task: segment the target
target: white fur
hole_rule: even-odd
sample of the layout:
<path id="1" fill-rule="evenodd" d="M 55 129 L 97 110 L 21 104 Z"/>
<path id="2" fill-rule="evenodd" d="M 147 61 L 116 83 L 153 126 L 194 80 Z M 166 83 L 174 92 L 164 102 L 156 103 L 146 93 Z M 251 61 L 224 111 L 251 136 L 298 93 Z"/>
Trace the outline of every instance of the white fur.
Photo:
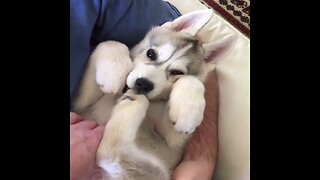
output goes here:
<path id="1" fill-rule="evenodd" d="M 80 88 L 79 94 L 74 104 L 75 111 L 81 114 L 88 119 L 93 119 L 97 121 L 101 124 L 105 124 L 110 115 L 112 108 L 115 104 L 118 97 L 122 91 L 125 86 L 126 79 L 129 73 L 133 69 L 133 64 L 129 56 L 129 50 L 124 44 L 113 41 L 107 41 L 98 45 L 91 55 L 88 67 L 86 71 L 83 79 Z"/>
<path id="2" fill-rule="evenodd" d="M 175 48 L 171 43 L 167 43 L 167 44 L 162 45 L 157 49 L 156 49 L 158 53 L 159 62 L 164 62 L 168 60 L 171 56 L 173 53 Z"/>
<path id="3" fill-rule="evenodd" d="M 99 160 L 98 165 L 102 168 L 107 172 L 108 172 L 108 175 L 112 177 L 120 177 L 122 173 L 123 170 L 119 164 L 119 163 L 112 161 L 110 161 L 106 159 L 100 161 Z"/>
<path id="4" fill-rule="evenodd" d="M 121 44 L 110 41 L 101 43 L 93 53 L 92 57 L 92 61 L 96 61 L 96 80 L 98 85 L 100 85 L 101 90 L 105 93 L 117 94 L 117 93 L 121 92 L 125 85 L 124 83 L 128 73 L 130 72 L 133 67 L 132 61 L 129 57 L 129 51 L 127 47 Z"/>
<path id="5" fill-rule="evenodd" d="M 150 162 L 153 166 L 157 167 L 162 171 L 165 176 L 164 180 L 165 179 L 169 179 L 170 175 L 169 174 L 169 169 L 165 167 L 165 166 L 161 161 L 161 160 L 153 155 L 147 152 L 142 150 L 136 146 L 134 145 L 132 149 L 129 151 L 131 151 L 133 155 L 134 153 L 136 157 L 142 160 Z"/>
<path id="6" fill-rule="evenodd" d="M 148 65 L 141 61 L 137 60 L 135 63 L 135 67 L 134 68 L 129 74 L 127 80 L 127 84 L 129 88 L 134 88 L 135 81 L 139 78 L 146 78 L 154 84 L 155 84 L 154 88 L 151 92 L 147 94 L 148 98 L 154 98 L 160 95 L 160 93 L 164 91 L 170 87 L 172 83 L 167 81 L 166 76 L 166 72 L 164 68 L 165 67 L 157 67 L 152 65 Z"/>
<path id="7" fill-rule="evenodd" d="M 169 114 L 170 120 L 175 123 L 174 127 L 178 132 L 182 132 L 191 133 L 199 126 L 203 118 L 203 114 L 205 106 L 204 91 L 204 86 L 198 79 L 193 76 L 186 76 L 181 78 L 175 83 L 170 95 L 169 102 L 170 109 Z"/>

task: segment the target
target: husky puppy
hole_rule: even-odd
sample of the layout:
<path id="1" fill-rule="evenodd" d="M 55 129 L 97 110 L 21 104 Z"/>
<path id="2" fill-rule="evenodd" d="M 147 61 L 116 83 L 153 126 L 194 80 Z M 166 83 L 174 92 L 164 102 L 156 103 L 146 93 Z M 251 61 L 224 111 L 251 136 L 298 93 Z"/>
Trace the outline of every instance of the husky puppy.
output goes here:
<path id="1" fill-rule="evenodd" d="M 201 124 L 205 107 L 204 88 L 203 84 L 209 72 L 213 70 L 217 59 L 221 59 L 234 40 L 233 36 L 226 36 L 220 40 L 209 44 L 202 44 L 196 33 L 209 21 L 213 14 L 213 10 L 202 10 L 183 15 L 175 20 L 153 28 L 149 31 L 143 40 L 130 51 L 125 45 L 114 41 L 109 41 L 99 44 L 92 55 L 80 88 L 79 94 L 74 104 L 75 112 L 88 119 L 96 120 L 100 124 L 105 124 L 108 120 L 103 137 L 97 153 L 97 163 L 104 171 L 104 179 L 129 180 L 170 180 L 172 171 L 180 161 L 186 143 L 196 128 Z M 125 87 L 130 89 L 123 93 Z"/>

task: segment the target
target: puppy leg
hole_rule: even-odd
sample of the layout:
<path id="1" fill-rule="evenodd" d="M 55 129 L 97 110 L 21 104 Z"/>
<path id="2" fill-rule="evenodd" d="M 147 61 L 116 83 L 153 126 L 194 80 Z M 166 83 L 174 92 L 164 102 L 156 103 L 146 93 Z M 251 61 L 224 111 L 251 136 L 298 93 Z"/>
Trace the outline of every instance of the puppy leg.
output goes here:
<path id="1" fill-rule="evenodd" d="M 145 117 L 149 104 L 148 99 L 143 95 L 138 95 L 134 93 L 129 89 L 119 100 L 113 110 L 111 117 L 106 126 L 105 130 L 104 135 L 98 149 L 97 154 L 97 162 L 102 163 L 107 161 L 110 162 L 115 162 L 120 153 L 124 151 L 128 151 L 127 147 L 132 147 L 138 130 Z"/>
<path id="2" fill-rule="evenodd" d="M 170 95 L 169 102 L 169 117 L 173 124 L 176 131 L 181 133 L 192 134 L 196 128 L 201 124 L 203 117 L 205 107 L 205 103 L 204 92 L 205 91 L 203 83 L 196 78 L 192 76 L 187 76 L 182 78 L 181 78 L 176 82 Z"/>
<path id="3" fill-rule="evenodd" d="M 113 41 L 108 41 L 98 45 L 92 56 L 92 61 L 96 62 L 95 63 L 96 73 L 96 81 L 100 88 L 104 93 L 117 94 L 121 92 L 125 86 L 127 77 L 130 71 L 132 70 L 133 66 L 128 47 L 121 43 Z"/>
<path id="4" fill-rule="evenodd" d="M 132 61 L 131 61 L 128 48 L 123 44 L 118 42 L 112 41 L 107 41 L 98 45 L 92 54 L 90 58 L 88 66 L 83 80 L 81 84 L 79 94 L 77 100 L 75 104 L 75 109 L 82 109 L 89 106 L 103 96 L 103 93 L 111 94 L 112 95 L 119 94 L 125 86 L 127 76 L 133 67 Z"/>

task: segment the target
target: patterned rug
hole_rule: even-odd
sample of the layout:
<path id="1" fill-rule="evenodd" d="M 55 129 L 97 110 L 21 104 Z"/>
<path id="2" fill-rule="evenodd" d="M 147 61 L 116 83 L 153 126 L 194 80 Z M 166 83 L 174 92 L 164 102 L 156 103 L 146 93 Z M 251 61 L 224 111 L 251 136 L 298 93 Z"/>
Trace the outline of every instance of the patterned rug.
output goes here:
<path id="1" fill-rule="evenodd" d="M 246 36 L 250 39 L 250 0 L 199 0 L 200 2 L 208 7 L 213 9 L 221 16 Z"/>

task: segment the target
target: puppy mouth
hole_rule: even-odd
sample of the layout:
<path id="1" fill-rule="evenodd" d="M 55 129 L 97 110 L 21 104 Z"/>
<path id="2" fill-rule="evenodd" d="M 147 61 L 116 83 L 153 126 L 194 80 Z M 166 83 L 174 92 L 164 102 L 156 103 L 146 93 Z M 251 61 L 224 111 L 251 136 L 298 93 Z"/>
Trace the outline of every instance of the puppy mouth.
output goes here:
<path id="1" fill-rule="evenodd" d="M 149 99 L 147 95 L 147 93 L 143 93 L 143 92 L 136 90 L 138 89 L 133 88 L 132 90 L 137 94 L 142 95 L 144 95 Z M 126 84 L 122 91 L 124 95 L 130 88 L 128 85 L 127 86 Z"/>
<path id="2" fill-rule="evenodd" d="M 122 92 L 124 95 L 127 91 L 128 90 L 130 89 L 127 84 L 126 84 L 123 90 L 122 91 Z"/>
<path id="3" fill-rule="evenodd" d="M 147 98 L 147 93 L 140 90 L 138 90 L 134 88 L 133 90 L 138 94 L 141 95 L 145 95 Z"/>

